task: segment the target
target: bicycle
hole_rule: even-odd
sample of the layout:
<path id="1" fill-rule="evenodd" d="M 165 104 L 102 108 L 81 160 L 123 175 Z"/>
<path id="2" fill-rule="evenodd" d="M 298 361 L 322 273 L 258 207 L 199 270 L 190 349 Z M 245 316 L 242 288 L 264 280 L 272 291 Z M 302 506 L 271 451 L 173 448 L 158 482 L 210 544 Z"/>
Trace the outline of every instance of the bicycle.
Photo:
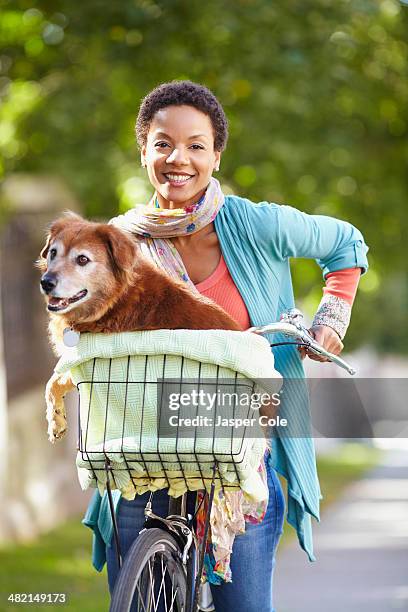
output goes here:
<path id="1" fill-rule="evenodd" d="M 209 527 L 211 507 L 214 499 L 216 471 L 218 467 L 214 462 L 213 469 L 213 476 L 208 497 L 208 506 L 204 530 L 203 543 L 200 549 L 194 525 L 195 516 L 187 513 L 187 492 L 177 499 L 170 497 L 168 516 L 164 518 L 153 513 L 151 503 L 153 492 L 145 509 L 145 524 L 129 551 L 123 563 L 120 550 L 119 537 L 110 482 L 113 478 L 111 462 L 106 458 L 104 467 L 106 474 L 106 486 L 113 526 L 113 530 L 117 556 L 120 570 L 111 599 L 110 612 L 127 612 L 131 610 L 155 612 L 195 612 L 213 609 L 202 605 L 201 579 L 203 571 L 205 548 Z M 341 358 L 328 352 L 316 342 L 302 323 L 302 313 L 295 308 L 283 314 L 279 322 L 261 327 L 251 328 L 252 332 L 260 335 L 280 333 L 288 340 L 272 343 L 271 347 L 286 345 L 302 346 L 314 354 L 324 356 L 353 375 L 356 371 Z"/>

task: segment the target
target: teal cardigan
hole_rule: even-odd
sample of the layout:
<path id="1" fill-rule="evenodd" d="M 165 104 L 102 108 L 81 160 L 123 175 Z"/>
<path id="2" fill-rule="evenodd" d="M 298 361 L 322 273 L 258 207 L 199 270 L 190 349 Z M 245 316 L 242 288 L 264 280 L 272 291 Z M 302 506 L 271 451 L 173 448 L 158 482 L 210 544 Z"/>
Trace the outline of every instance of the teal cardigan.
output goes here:
<path id="1" fill-rule="evenodd" d="M 366 255 L 368 248 L 365 244 L 361 233 L 349 223 L 325 216 L 309 215 L 291 207 L 263 202 L 256 204 L 236 196 L 226 196 L 224 205 L 215 219 L 215 228 L 227 267 L 246 305 L 253 326 L 263 325 L 278 320 L 282 312 L 294 306 L 294 299 L 290 269 L 290 258 L 297 257 L 315 259 L 322 270 L 324 276 L 331 272 L 347 268 L 360 267 L 365 272 L 368 267 Z M 300 545 L 307 553 L 310 560 L 314 561 L 311 522 L 311 516 L 319 521 L 319 501 L 321 497 L 316 468 L 314 445 L 311 437 L 284 437 L 273 438 L 269 460 L 273 468 L 288 480 L 287 521 L 296 529 Z M 105 563 L 105 545 L 111 541 L 112 527 L 106 495 L 102 499 L 97 490 L 91 501 L 83 522 L 94 530 L 93 563 L 100 571 Z M 304 379 L 305 374 L 299 354 L 293 345 L 274 349 L 275 367 L 286 378 Z M 293 385 L 281 408 L 307 427 L 309 420 L 309 407 L 307 394 L 299 391 L 299 385 Z M 120 496 L 115 490 L 114 501 L 118 504 Z M 275 334 L 273 341 L 279 341 Z"/>

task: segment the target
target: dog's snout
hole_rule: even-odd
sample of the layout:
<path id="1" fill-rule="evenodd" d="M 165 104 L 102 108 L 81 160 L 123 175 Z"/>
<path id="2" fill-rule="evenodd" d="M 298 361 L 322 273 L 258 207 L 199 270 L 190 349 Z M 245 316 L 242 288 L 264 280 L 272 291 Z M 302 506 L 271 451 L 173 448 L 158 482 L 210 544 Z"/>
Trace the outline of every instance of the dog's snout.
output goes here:
<path id="1" fill-rule="evenodd" d="M 41 286 L 45 293 L 48 294 L 55 288 L 57 284 L 57 280 L 55 275 L 53 274 L 47 273 L 42 276 L 42 277 L 40 281 Z"/>

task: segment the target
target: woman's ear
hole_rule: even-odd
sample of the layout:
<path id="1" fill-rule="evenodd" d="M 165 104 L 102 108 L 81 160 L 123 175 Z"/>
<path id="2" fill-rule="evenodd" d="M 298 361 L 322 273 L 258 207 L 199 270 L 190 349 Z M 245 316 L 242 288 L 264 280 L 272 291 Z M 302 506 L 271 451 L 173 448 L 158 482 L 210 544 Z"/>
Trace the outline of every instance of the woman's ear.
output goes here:
<path id="1" fill-rule="evenodd" d="M 221 152 L 219 151 L 215 151 L 214 172 L 215 171 L 219 171 L 220 167 L 221 156 Z"/>
<path id="2" fill-rule="evenodd" d="M 146 146 L 144 145 L 141 150 L 141 165 L 144 169 L 146 166 Z"/>

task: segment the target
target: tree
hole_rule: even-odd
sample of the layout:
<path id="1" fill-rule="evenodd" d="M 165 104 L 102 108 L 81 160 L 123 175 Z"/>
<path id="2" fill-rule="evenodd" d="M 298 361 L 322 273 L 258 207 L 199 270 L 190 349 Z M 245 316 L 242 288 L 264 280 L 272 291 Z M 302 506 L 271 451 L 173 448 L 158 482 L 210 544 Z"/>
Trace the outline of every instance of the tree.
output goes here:
<path id="1" fill-rule="evenodd" d="M 371 272 L 361 281 L 361 292 L 347 339 L 349 347 L 368 340 L 384 350 L 408 350 L 406 316 L 408 301 L 405 236 L 408 232 L 407 196 L 408 118 L 407 42 L 408 7 L 393 0 L 359 0 L 355 3 L 322 1 L 273 3 L 268 0 L 226 0 L 198 3 L 179 0 L 137 0 L 120 4 L 91 0 L 78 5 L 65 0 L 14 1 L 4 2 L 0 17 L 1 71 L 0 149 L 3 154 L 3 173 L 22 171 L 55 173 L 66 178 L 84 204 L 87 216 L 108 218 L 121 208 L 148 197 L 132 129 L 140 100 L 158 82 L 187 77 L 208 85 L 223 102 L 230 121 L 230 142 L 223 159 L 221 178 L 226 188 L 255 200 L 284 201 L 308 212 L 333 215 L 351 222 L 362 230 L 370 247 Z M 299 260 L 293 265 L 296 291 L 308 308 L 316 307 L 320 293 L 319 269 Z"/>

